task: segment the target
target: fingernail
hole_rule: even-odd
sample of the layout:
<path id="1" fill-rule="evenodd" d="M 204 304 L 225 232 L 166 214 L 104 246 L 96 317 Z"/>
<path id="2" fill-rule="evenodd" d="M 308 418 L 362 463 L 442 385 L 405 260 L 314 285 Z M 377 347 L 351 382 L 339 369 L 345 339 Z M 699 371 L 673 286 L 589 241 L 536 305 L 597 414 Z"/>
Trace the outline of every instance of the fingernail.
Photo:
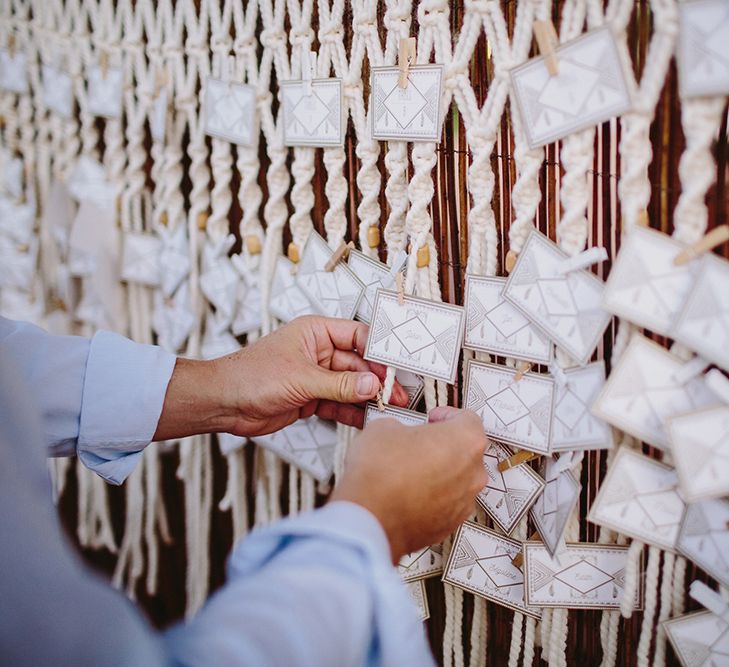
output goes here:
<path id="1" fill-rule="evenodd" d="M 359 375 L 356 386 L 358 395 L 366 397 L 370 397 L 377 391 L 379 384 L 379 380 L 372 374 L 364 373 Z"/>

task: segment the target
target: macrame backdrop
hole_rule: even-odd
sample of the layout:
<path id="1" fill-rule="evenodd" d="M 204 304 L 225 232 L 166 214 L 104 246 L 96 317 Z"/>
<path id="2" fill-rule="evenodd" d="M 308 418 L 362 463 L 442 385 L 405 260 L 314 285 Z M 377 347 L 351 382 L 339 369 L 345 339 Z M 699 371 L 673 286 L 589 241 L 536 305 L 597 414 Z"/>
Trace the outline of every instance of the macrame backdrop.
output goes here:
<path id="1" fill-rule="evenodd" d="M 1 146 L 23 159 L 23 201 L 36 208 L 41 248 L 38 276 L 28 289 L 0 288 L 0 311 L 65 332 L 89 334 L 99 325 L 189 356 L 212 357 L 231 351 L 280 325 L 263 306 L 259 324 L 238 336 L 235 313 L 256 288 L 266 304 L 276 260 L 292 242 L 300 251 L 311 229 L 317 229 L 333 249 L 350 238 L 367 255 L 387 261 L 410 247 L 405 290 L 427 298 L 462 304 L 464 274 L 503 275 L 506 252 L 519 252 L 532 226 L 548 234 L 570 255 L 599 244 L 614 258 L 621 238 L 648 212 L 649 224 L 689 243 L 728 219 L 729 181 L 726 97 L 678 101 L 673 53 L 679 25 L 676 0 L 467 0 L 302 0 L 4 0 L 0 6 L 0 46 L 28 55 L 29 93 L 0 92 Z M 224 580 L 223 564 L 232 544 L 251 527 L 322 504 L 329 490 L 268 452 L 231 437 L 200 436 L 149 447 L 123 488 L 110 487 L 80 465 L 56 460 L 52 469 L 61 518 L 88 560 L 104 571 L 161 627 L 195 612 Z M 681 557 L 632 541 L 625 587 L 635 589 L 641 552 L 646 551 L 644 612 L 546 611 L 540 623 L 430 578 L 426 583 L 431 618 L 426 622 L 434 653 L 444 665 L 532 665 L 538 658 L 555 665 L 662 665 L 675 662 L 659 622 L 693 606 L 685 594 L 687 582 L 707 577 Z M 612 26 L 635 75 L 634 108 L 621 118 L 543 148 L 530 151 L 511 101 L 509 69 L 535 54 L 531 29 L 535 19 L 552 18 L 562 42 L 606 23 Z M 94 308 L 96 283 L 89 277 L 68 279 L 68 240 L 52 234 L 42 222 L 54 183 L 68 181 L 81 155 L 100 160 L 116 196 L 119 227 L 125 232 L 144 232 L 158 238 L 166 277 L 159 288 L 126 285 L 123 318 L 72 318 L 79 303 Z M 445 65 L 442 143 L 377 142 L 369 138 L 369 67 L 396 63 L 400 38 L 417 37 L 417 62 Z M 347 125 L 345 148 L 285 148 L 280 120 L 278 82 L 302 77 L 302 51 L 317 51 L 317 76 L 342 78 Z M 205 136 L 202 111 L 203 81 L 208 74 L 254 86 L 258 110 L 254 145 L 245 148 Z M 575 458 L 573 470 L 581 479 L 583 495 L 567 528 L 567 540 L 626 543 L 625 538 L 583 520 L 614 453 L 602 451 Z M 105 120 L 90 113 L 87 84 L 90 66 L 121 67 L 125 83 L 121 118 Z M 67 118 L 44 107 L 42 66 L 55 65 L 72 76 L 75 111 Z M 624 351 L 632 325 L 616 321 L 597 348 L 610 367 Z M 232 271 L 241 274 L 245 288 L 226 301 L 205 287 L 207 274 Z M 426 380 L 425 405 L 460 404 L 462 387 Z M 162 94 L 166 136 L 152 138 L 149 120 Z M 352 429 L 340 428 L 335 470 L 340 471 Z M 660 458 L 660 452 L 621 434 L 617 441 Z M 429 247 L 429 265 L 418 267 L 417 249 Z M 525 518 L 513 535 L 524 540 L 532 531 Z M 164 321 L 178 311 L 188 315 L 170 328 Z M 389 371 L 384 394 L 388 398 L 395 374 Z M 595 270 L 605 278 L 610 261 Z M 480 509 L 474 520 L 490 525 Z"/>

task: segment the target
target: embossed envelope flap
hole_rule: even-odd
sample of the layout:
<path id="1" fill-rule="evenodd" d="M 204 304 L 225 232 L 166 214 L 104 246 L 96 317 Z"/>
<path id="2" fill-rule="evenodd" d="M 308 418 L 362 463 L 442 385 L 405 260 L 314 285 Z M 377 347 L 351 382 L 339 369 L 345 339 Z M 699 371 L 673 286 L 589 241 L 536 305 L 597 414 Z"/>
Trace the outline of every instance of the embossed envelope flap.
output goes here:
<path id="1" fill-rule="evenodd" d="M 428 415 L 411 410 L 389 405 L 385 405 L 381 412 L 376 403 L 368 402 L 365 408 L 364 428 L 370 423 L 379 419 L 388 418 L 395 419 L 402 424 L 408 426 L 416 426 L 428 423 Z"/>
<path id="2" fill-rule="evenodd" d="M 718 667 L 729 664 L 729 622 L 708 611 L 702 611 L 689 614 L 662 622 L 666 633 L 683 667 Z"/>
<path id="3" fill-rule="evenodd" d="M 398 564 L 398 571 L 402 580 L 408 582 L 431 577 L 439 575 L 442 571 L 443 564 L 442 549 L 442 545 L 434 545 L 410 553 L 403 556 Z"/>
<path id="4" fill-rule="evenodd" d="M 688 505 L 679 533 L 677 544 L 678 551 L 691 560 L 712 577 L 724 585 L 729 587 L 729 501 L 721 499 L 709 499 Z"/>
<path id="5" fill-rule="evenodd" d="M 619 608 L 624 589 L 628 547 L 621 546 L 578 543 L 568 544 L 560 550 L 558 558 L 552 557 L 545 546 L 537 543 L 527 542 L 524 546 L 525 597 L 528 604 L 541 607 L 606 609 Z M 636 590 L 634 608 L 639 609 L 641 604 L 641 586 Z"/>

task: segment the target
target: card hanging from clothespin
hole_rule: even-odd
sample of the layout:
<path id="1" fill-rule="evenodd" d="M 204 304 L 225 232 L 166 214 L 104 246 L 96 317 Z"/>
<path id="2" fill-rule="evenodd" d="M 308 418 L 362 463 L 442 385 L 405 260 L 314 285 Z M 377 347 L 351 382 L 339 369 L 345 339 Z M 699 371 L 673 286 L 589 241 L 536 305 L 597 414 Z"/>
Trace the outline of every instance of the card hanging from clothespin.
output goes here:
<path id="1" fill-rule="evenodd" d="M 522 567 L 524 559 L 523 549 L 519 553 L 515 555 L 511 562 L 515 567 L 520 568 Z M 533 542 L 542 542 L 541 537 L 538 532 L 539 531 L 534 531 L 529 537 L 526 541 Z"/>
<path id="2" fill-rule="evenodd" d="M 312 82 L 316 75 L 316 66 L 317 56 L 316 52 L 310 50 L 305 46 L 302 51 L 301 62 L 301 77 L 303 85 L 302 89 L 305 96 L 310 96 L 312 93 Z"/>
<path id="3" fill-rule="evenodd" d="M 499 461 L 497 467 L 498 471 L 503 473 L 510 469 L 539 458 L 542 455 L 525 450 L 520 450 L 507 459 Z"/>
<path id="4" fill-rule="evenodd" d="M 342 241 L 339 247 L 334 252 L 326 263 L 324 269 L 327 272 L 333 272 L 337 264 L 348 256 L 350 250 L 354 248 L 354 243 L 350 241 L 349 243 Z"/>
<path id="5" fill-rule="evenodd" d="M 687 247 L 674 258 L 674 265 L 679 266 L 684 265 L 703 254 L 710 251 L 717 246 L 729 240 L 729 224 L 724 224 L 713 229 L 697 242 Z"/>
<path id="6" fill-rule="evenodd" d="M 513 378 L 513 382 L 519 382 L 524 376 L 527 372 L 531 370 L 532 364 L 528 362 L 523 361 L 518 364 L 516 368 L 516 372 Z"/>
<path id="7" fill-rule="evenodd" d="M 397 276 L 401 274 L 407 261 L 407 254 L 404 250 L 400 250 L 395 256 L 392 262 L 388 276 L 382 280 L 382 284 L 385 289 L 389 289 L 397 280 Z"/>
<path id="8" fill-rule="evenodd" d="M 406 38 L 401 38 L 398 53 L 398 66 L 400 74 L 398 84 L 402 88 L 407 88 L 408 84 L 408 79 L 410 66 L 414 64 L 416 59 L 416 40 L 413 36 Z"/>
<path id="9" fill-rule="evenodd" d="M 564 260 L 557 269 L 558 275 L 564 275 L 571 272 L 585 269 L 595 264 L 605 262 L 608 258 L 608 253 L 604 247 L 598 246 L 589 248 L 576 255 Z"/>
<path id="10" fill-rule="evenodd" d="M 538 47 L 550 76 L 554 76 L 558 74 L 558 59 L 556 54 L 556 50 L 558 45 L 558 39 L 555 27 L 550 18 L 545 20 L 535 20 L 533 28 Z"/>

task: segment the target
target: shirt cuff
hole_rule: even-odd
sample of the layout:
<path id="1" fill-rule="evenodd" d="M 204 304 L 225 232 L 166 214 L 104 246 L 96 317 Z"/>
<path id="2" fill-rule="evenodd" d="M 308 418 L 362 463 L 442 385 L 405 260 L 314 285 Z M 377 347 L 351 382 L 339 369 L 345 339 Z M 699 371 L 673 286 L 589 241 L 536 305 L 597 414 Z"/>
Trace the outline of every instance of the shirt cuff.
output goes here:
<path id="1" fill-rule="evenodd" d="M 168 384 L 177 358 L 156 346 L 138 344 L 111 332 L 100 331 L 93 338 L 90 345 L 83 388 L 77 455 L 85 466 L 112 483 L 120 485 L 133 470 L 144 448 L 151 442 L 160 417 Z"/>

